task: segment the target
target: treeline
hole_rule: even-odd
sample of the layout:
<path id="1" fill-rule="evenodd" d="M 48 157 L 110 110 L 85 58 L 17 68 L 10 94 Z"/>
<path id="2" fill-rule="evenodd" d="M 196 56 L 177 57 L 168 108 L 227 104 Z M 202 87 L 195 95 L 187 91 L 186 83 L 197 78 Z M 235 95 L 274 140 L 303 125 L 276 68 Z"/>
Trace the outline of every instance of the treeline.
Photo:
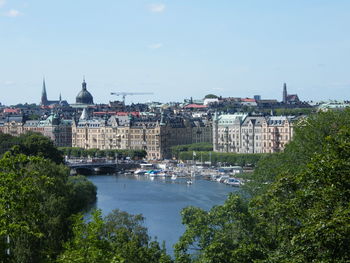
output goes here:
<path id="1" fill-rule="evenodd" d="M 191 144 L 172 146 L 171 149 L 172 155 L 177 157 L 178 156 L 180 152 L 184 152 L 191 151 L 191 152 L 196 151 L 211 151 L 213 150 L 213 146 L 212 143 L 193 143 L 195 144 Z"/>
<path id="2" fill-rule="evenodd" d="M 171 147 L 172 155 L 178 160 L 187 161 L 191 161 L 210 162 L 214 165 L 220 164 L 221 165 L 234 165 L 255 167 L 261 158 L 269 154 L 247 154 L 227 153 L 213 152 L 213 145 L 210 143 L 194 143 L 196 144 L 180 145 Z"/>
<path id="3" fill-rule="evenodd" d="M 310 116 L 296 127 L 294 139 L 287 146 L 283 153 L 264 156 L 259 162 L 254 172 L 247 181 L 242 195 L 230 195 L 223 205 L 213 207 L 209 212 L 195 207 L 187 207 L 182 212 L 182 220 L 187 229 L 175 247 L 176 262 L 186 263 L 193 262 L 205 262 L 209 263 L 224 262 L 234 263 L 249 262 L 269 263 L 306 262 L 350 262 L 350 153 L 350 110 L 340 112 L 332 112 L 322 113 Z"/>
<path id="4" fill-rule="evenodd" d="M 13 136 L 6 134 L 0 133 L 0 156 L 4 154 L 5 152 L 9 151 L 17 153 L 21 153 L 30 156 L 39 156 L 44 158 L 49 159 L 57 164 L 63 163 L 64 159 L 61 152 L 55 147 L 53 143 L 49 138 L 45 137 L 38 133 L 29 132 L 18 136 Z"/>
<path id="5" fill-rule="evenodd" d="M 121 159 L 126 159 L 124 158 L 129 157 L 132 159 L 142 159 L 146 157 L 147 153 L 145 150 L 129 150 L 111 149 L 107 150 L 91 149 L 87 149 L 72 147 L 59 147 L 59 149 L 62 153 L 64 155 L 70 157 L 106 157 L 116 159 L 116 158 Z"/>
<path id="6" fill-rule="evenodd" d="M 230 153 L 208 152 L 196 152 L 190 151 L 192 152 L 180 152 L 178 156 L 179 160 L 187 161 L 191 160 L 203 162 L 210 162 L 214 165 L 220 164 L 222 166 L 236 166 L 234 165 L 255 167 L 261 158 L 270 154 L 244 154 Z"/>
<path id="7" fill-rule="evenodd" d="M 315 108 L 309 107 L 311 108 L 277 108 L 272 110 L 273 114 L 277 116 L 283 115 L 286 116 L 292 116 L 307 115 L 307 116 L 311 114 L 316 113 L 317 109 Z M 264 113 L 269 114 L 271 113 L 271 110 L 263 110 Z"/>

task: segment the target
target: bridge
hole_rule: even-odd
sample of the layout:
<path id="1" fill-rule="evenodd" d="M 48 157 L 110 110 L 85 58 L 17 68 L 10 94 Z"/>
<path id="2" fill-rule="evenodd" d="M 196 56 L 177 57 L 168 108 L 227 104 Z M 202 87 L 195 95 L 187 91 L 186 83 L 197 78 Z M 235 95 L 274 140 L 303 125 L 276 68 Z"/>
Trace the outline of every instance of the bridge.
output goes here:
<path id="1" fill-rule="evenodd" d="M 80 162 L 66 162 L 66 164 L 70 169 L 71 170 L 70 174 L 73 175 L 80 174 L 84 175 L 101 174 L 112 174 L 117 172 L 136 168 L 140 167 L 140 165 L 136 163 L 118 163 L 109 161 L 101 162 L 89 162 L 84 161 Z"/>

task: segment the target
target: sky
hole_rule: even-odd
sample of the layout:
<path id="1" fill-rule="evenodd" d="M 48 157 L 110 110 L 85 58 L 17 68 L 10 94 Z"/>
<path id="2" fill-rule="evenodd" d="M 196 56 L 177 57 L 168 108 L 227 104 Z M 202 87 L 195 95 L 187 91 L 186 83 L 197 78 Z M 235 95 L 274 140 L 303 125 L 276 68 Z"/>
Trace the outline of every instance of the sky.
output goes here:
<path id="1" fill-rule="evenodd" d="M 70 103 L 74 103 L 84 76 L 95 103 L 107 103 L 121 98 L 111 95 L 110 92 L 152 92 L 153 95 L 127 96 L 126 103 L 157 101 L 163 102 L 182 101 L 186 98 L 200 99 L 210 93 L 226 97 L 252 97 L 260 94 L 262 98 L 282 100 L 282 83 L 287 82 L 288 94 L 298 94 L 302 101 L 337 99 L 350 99 L 350 0 L 144 0 L 31 0 L 0 0 L 0 103 L 7 105 L 21 103 L 40 103 L 43 76 L 45 77 L 48 99 L 57 100 L 60 94 Z"/>

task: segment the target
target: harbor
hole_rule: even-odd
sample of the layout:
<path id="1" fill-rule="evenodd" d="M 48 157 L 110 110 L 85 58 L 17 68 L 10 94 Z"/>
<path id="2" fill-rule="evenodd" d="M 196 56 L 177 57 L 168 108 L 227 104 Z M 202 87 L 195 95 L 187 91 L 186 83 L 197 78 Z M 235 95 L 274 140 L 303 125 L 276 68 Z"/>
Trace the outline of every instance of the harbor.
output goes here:
<path id="1" fill-rule="evenodd" d="M 192 179 L 197 177 L 206 180 L 214 181 L 226 184 L 232 186 L 238 187 L 244 184 L 244 180 L 241 175 L 248 171 L 239 166 L 218 167 L 206 165 L 197 165 L 194 163 L 180 163 L 176 161 L 168 161 L 148 163 L 141 161 L 131 161 L 133 160 L 121 161 L 109 160 L 105 158 L 86 158 L 84 159 L 66 159 L 66 164 L 71 170 L 71 175 L 81 174 L 84 175 L 96 175 L 115 174 L 132 175 L 138 177 L 146 177 L 152 180 L 156 178 L 163 179 L 170 179 L 174 181 L 180 178 L 186 179 L 188 184 L 192 184 Z M 248 172 L 252 172 L 249 169 Z"/>
<path id="2" fill-rule="evenodd" d="M 181 222 L 181 210 L 188 206 L 194 206 L 209 210 L 212 206 L 223 204 L 229 194 L 239 191 L 239 187 L 231 187 L 222 183 L 212 182 L 203 178 L 202 176 L 196 176 L 191 178 L 192 184 L 188 184 L 189 177 L 177 177 L 175 181 L 168 177 L 155 177 L 152 179 L 148 176 L 136 176 L 131 173 L 112 175 L 100 175 L 88 176 L 88 179 L 97 186 L 97 200 L 95 207 L 101 209 L 105 216 L 114 209 L 119 209 L 132 214 L 142 214 L 145 218 L 145 226 L 148 228 L 150 236 L 156 237 L 159 242 L 165 241 L 167 251 L 172 254 L 174 245 L 183 232 L 184 228 Z"/>

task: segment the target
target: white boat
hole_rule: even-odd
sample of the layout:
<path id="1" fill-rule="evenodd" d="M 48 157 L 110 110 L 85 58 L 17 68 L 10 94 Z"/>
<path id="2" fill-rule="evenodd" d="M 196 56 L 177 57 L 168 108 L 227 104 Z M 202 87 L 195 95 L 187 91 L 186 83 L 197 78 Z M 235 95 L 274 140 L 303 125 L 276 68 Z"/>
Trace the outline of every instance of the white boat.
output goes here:
<path id="1" fill-rule="evenodd" d="M 213 181 L 217 181 L 217 179 L 218 179 L 222 176 L 218 175 L 214 175 L 216 174 L 212 175 L 211 176 L 211 180 Z"/>
<path id="2" fill-rule="evenodd" d="M 138 169 L 134 171 L 134 175 L 136 176 L 140 175 L 144 175 L 147 171 L 143 169 Z"/>
<path id="3" fill-rule="evenodd" d="M 192 185 L 193 182 L 190 180 L 189 179 L 186 183 L 188 184 L 186 185 Z"/>
<path id="4" fill-rule="evenodd" d="M 223 182 L 229 185 L 238 187 L 242 185 L 242 182 L 239 180 L 235 178 L 229 178 L 227 179 Z"/>
<path id="5" fill-rule="evenodd" d="M 171 177 L 171 180 L 176 180 L 177 179 L 177 175 L 175 174 L 174 173 Z"/>
<path id="6" fill-rule="evenodd" d="M 225 180 L 231 178 L 229 176 L 225 175 L 221 176 L 217 179 L 217 182 L 224 182 Z"/>

